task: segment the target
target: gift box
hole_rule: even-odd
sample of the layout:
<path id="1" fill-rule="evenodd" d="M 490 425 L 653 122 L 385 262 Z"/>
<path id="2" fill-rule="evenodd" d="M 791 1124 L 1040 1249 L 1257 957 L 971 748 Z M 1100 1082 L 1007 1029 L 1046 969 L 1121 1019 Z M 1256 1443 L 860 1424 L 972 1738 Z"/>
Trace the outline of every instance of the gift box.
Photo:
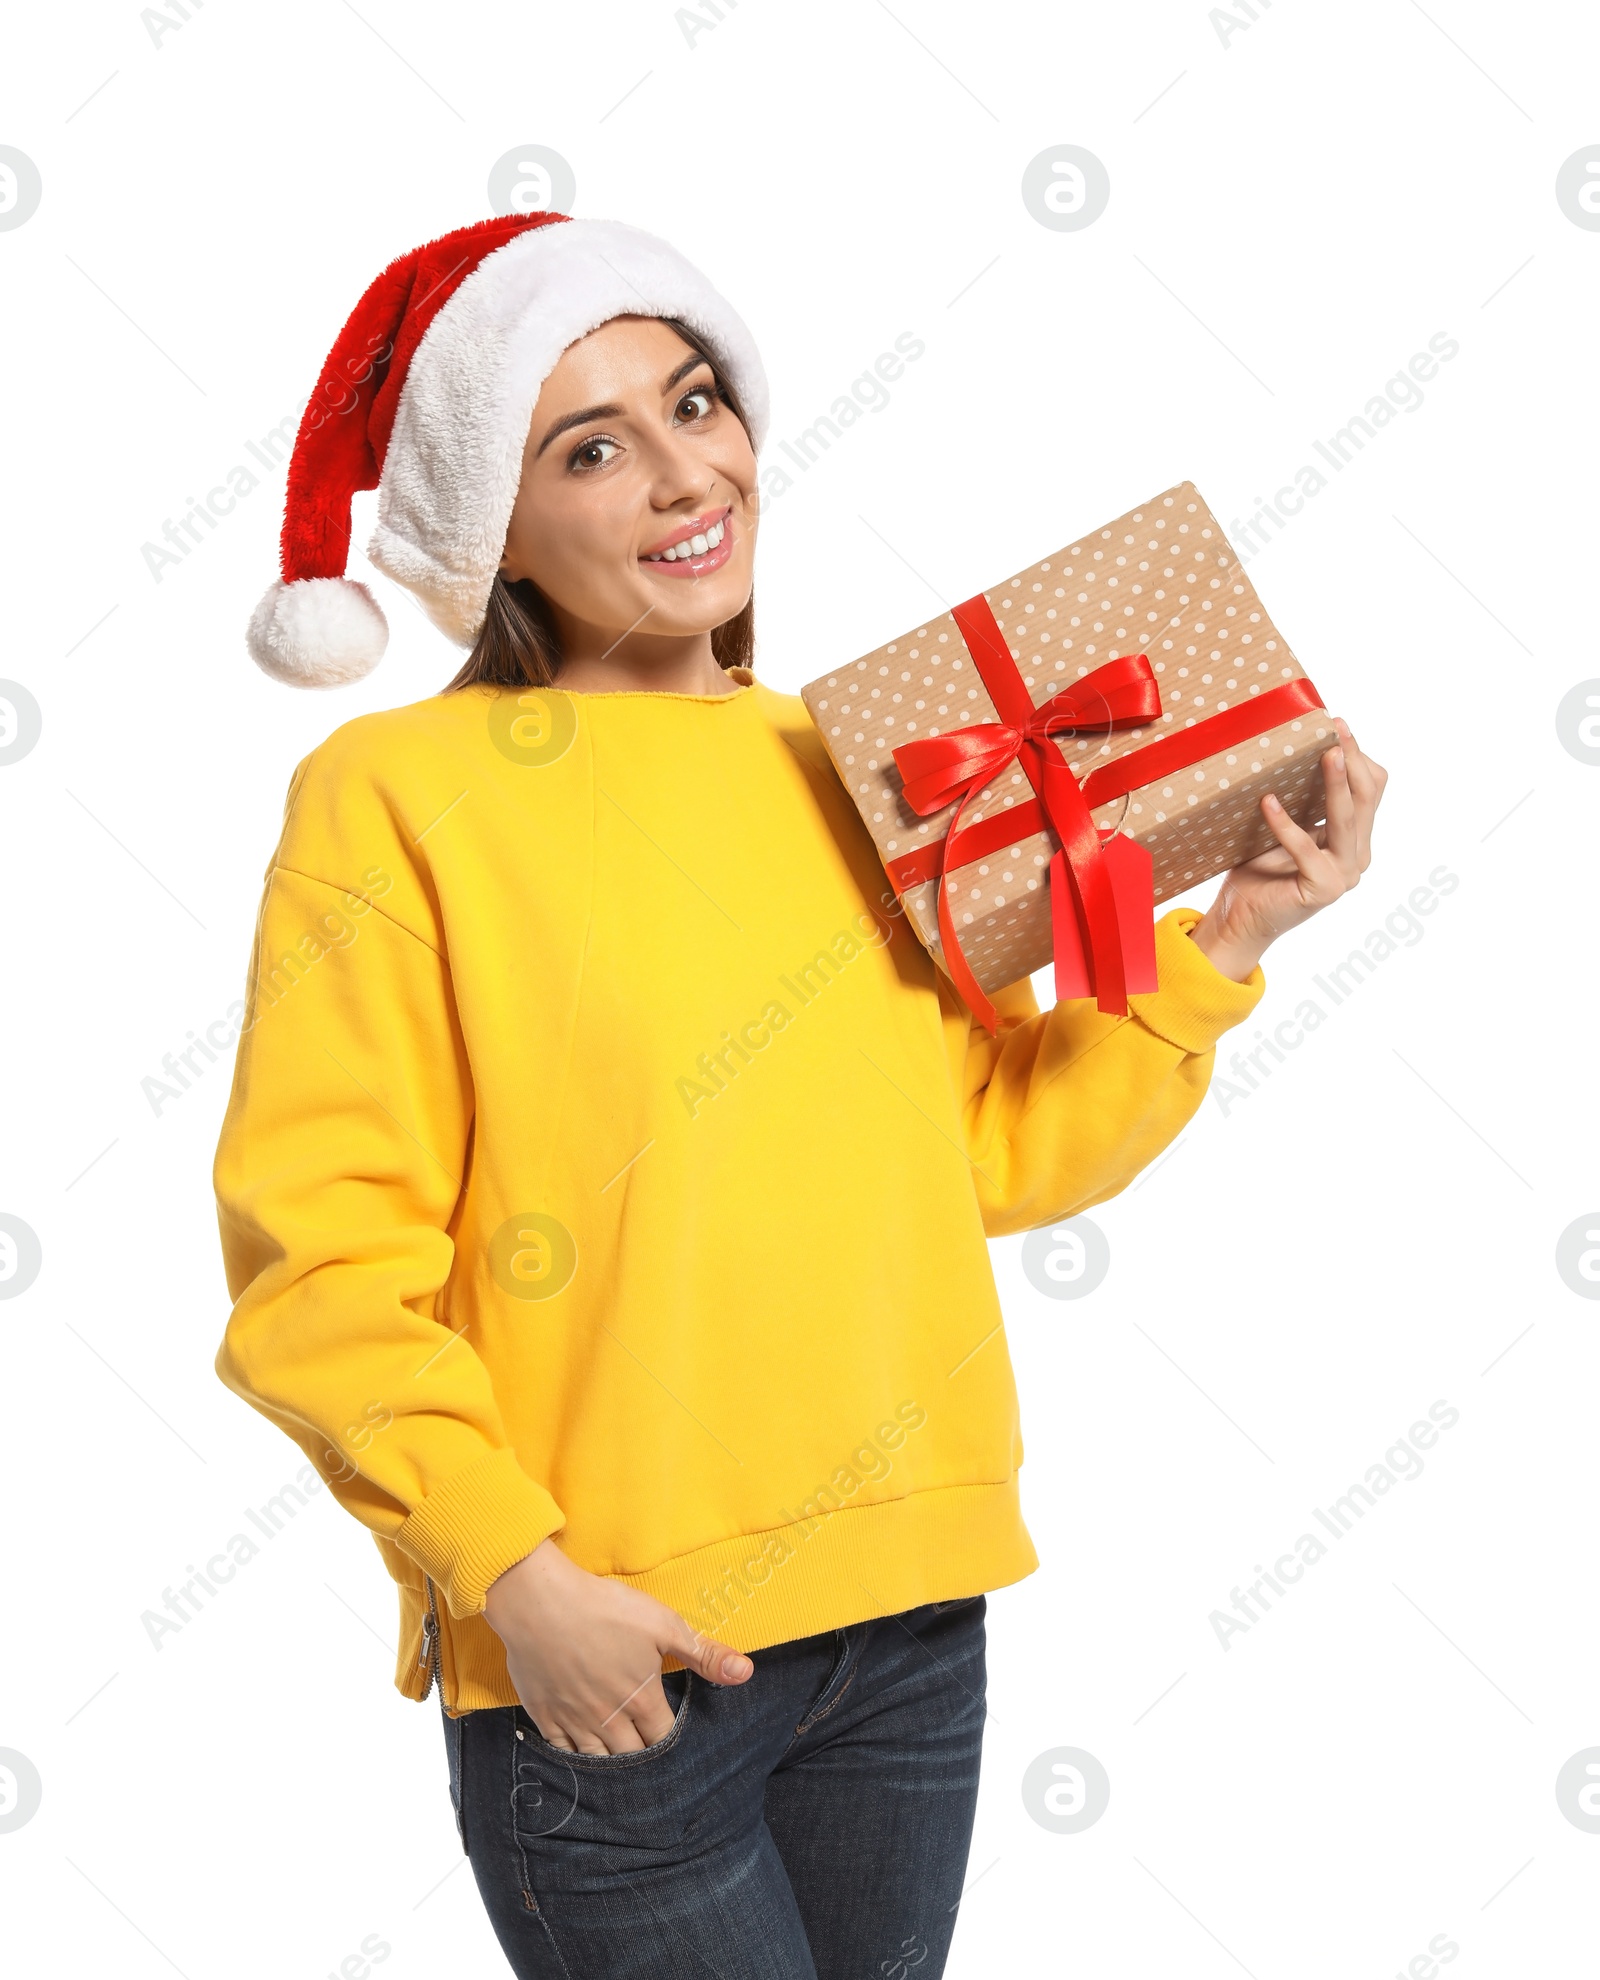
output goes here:
<path id="1" fill-rule="evenodd" d="M 988 994 L 1054 961 L 1056 996 L 1094 996 L 1101 1010 L 1125 1012 L 1127 994 L 1156 988 L 1152 921 L 1156 905 L 1276 845 L 1259 803 L 1272 790 L 1295 821 L 1309 829 L 1325 818 L 1320 756 L 1338 739 L 1319 695 L 1263 606 L 1237 555 L 1194 486 L 1185 482 L 800 690 L 802 698 L 875 843 L 913 929 L 989 1030 L 998 1022 Z"/>

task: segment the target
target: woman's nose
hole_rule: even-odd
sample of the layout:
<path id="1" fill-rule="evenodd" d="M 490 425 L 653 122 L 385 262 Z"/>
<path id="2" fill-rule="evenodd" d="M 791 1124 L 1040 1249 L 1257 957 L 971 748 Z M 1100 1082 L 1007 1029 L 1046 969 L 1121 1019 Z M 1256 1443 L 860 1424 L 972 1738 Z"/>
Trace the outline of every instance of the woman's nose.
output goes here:
<path id="1" fill-rule="evenodd" d="M 714 473 L 694 447 L 675 433 L 669 432 L 660 436 L 655 447 L 656 458 L 652 463 L 651 488 L 652 499 L 656 506 L 665 507 L 687 498 L 695 498 L 708 491 L 714 483 Z"/>

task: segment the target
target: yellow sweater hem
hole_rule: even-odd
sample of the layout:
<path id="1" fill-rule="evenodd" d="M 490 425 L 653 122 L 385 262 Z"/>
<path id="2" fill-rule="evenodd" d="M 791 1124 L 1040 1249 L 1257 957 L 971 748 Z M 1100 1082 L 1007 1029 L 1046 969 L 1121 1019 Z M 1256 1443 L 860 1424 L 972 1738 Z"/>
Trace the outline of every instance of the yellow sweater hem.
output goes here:
<path id="1" fill-rule="evenodd" d="M 716 1640 L 747 1652 L 937 1601 L 990 1591 L 1022 1579 L 1039 1567 L 1038 1557 L 1022 1519 L 1017 1474 L 1004 1481 L 926 1490 L 867 1507 L 848 1507 L 752 1535 L 735 1536 L 635 1574 L 608 1577 L 653 1595 Z M 440 1683 L 448 1713 L 517 1704 L 500 1640 L 481 1614 L 460 1618 L 440 1608 Z M 419 1657 L 425 1598 L 421 1587 L 401 1588 L 401 1647 L 395 1682 L 404 1695 L 418 1702 L 427 1696 L 428 1674 Z M 662 1669 L 681 1669 L 681 1660 L 668 1656 Z"/>

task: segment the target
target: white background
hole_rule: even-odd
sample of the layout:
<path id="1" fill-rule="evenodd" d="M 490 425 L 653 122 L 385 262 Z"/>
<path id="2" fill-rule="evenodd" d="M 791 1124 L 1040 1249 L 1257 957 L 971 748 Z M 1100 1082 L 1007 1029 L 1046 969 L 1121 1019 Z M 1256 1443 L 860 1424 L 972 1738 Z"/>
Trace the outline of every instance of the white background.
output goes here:
<path id="1" fill-rule="evenodd" d="M 1251 578 L 1327 699 L 1392 773 L 1373 865 L 1355 894 L 1269 954 L 1259 1026 L 1277 1023 L 1441 863 L 1461 884 L 1301 1048 L 1226 1111 L 1211 1098 L 1168 1160 L 1095 1216 L 1112 1247 L 1105 1283 L 1077 1302 L 1035 1291 L 1013 1239 L 993 1247 L 1025 1409 L 1024 1504 L 1043 1567 L 990 1600 L 992 1709 L 971 1874 L 949 1973 L 1384 1978 L 1446 1933 L 1462 1977 L 1589 1970 L 1600 1843 L 1557 1807 L 1557 1769 L 1599 1741 L 1592 1432 L 1599 1310 L 1557 1275 L 1557 1238 L 1594 1208 L 1595 769 L 1561 747 L 1556 705 L 1599 668 L 1592 631 L 1597 234 L 1557 205 L 1561 161 L 1600 140 L 1593 12 L 1458 0 L 1285 0 L 1221 30 L 1198 0 L 1093 8 L 745 4 L 695 32 L 667 5 L 429 7 L 416 0 L 213 0 L 156 40 L 133 2 L 84 1 L 10 22 L 0 131 L 43 175 L 38 213 L 1 237 L 7 674 L 43 706 L 39 747 L 2 771 L 8 1056 L 0 1208 L 39 1232 L 44 1271 L 1 1315 L 5 1611 L 0 1740 L 40 1770 L 41 1811 L 0 1841 L 9 1972 L 318 1980 L 376 1933 L 394 1975 L 504 1971 L 453 1832 L 438 1719 L 390 1690 L 395 1600 L 367 1535 L 323 1496 L 159 1652 L 139 1620 L 298 1469 L 300 1455 L 211 1373 L 227 1307 L 208 1178 L 228 1067 L 155 1114 L 140 1083 L 241 995 L 253 915 L 292 765 L 349 716 L 434 693 L 459 657 L 382 578 L 390 655 L 361 687 L 296 695 L 249 664 L 243 623 L 276 569 L 280 475 L 156 583 L 140 549 L 298 405 L 360 290 L 393 254 L 486 213 L 490 166 L 533 142 L 572 162 L 577 210 L 659 230 L 702 265 L 753 325 L 775 389 L 773 444 L 807 426 L 905 330 L 927 353 L 767 514 L 758 576 L 759 672 L 786 691 L 957 599 L 1188 476 L 1227 525 L 1281 485 L 1441 331 L 1460 351 L 1251 564 Z M 1442 1397 L 1460 1422 L 1271 1613 L 1223 1648 L 1209 1619 Z M 1112 1780 L 1108 1812 L 1082 1834 L 1054 1834 L 1023 1805 L 1023 1770 L 1056 1747 L 1091 1751 Z M 1041 226 L 1020 196 L 1027 161 L 1066 142 L 1105 161 L 1110 206 L 1080 232 Z"/>

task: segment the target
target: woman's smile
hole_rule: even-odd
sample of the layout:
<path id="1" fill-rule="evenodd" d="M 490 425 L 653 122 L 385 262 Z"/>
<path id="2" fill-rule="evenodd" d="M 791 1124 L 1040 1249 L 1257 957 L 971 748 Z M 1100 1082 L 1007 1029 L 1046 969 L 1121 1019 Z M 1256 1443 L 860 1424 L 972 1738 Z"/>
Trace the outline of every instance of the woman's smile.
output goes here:
<path id="1" fill-rule="evenodd" d="M 649 551 L 641 553 L 639 560 L 657 573 L 677 577 L 697 577 L 722 567 L 732 554 L 731 507 L 725 506 L 709 515 L 689 519 Z"/>

